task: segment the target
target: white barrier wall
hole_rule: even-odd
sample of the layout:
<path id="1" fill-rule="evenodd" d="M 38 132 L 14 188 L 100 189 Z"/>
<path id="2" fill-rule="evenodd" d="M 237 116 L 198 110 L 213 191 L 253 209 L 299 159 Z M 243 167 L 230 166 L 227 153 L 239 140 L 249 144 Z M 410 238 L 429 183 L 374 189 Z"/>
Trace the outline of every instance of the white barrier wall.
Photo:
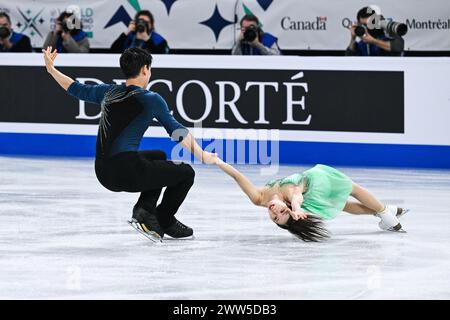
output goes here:
<path id="1" fill-rule="evenodd" d="M 154 13 L 156 20 L 156 30 L 168 39 L 171 49 L 231 49 L 238 33 L 236 21 L 247 12 L 252 12 L 260 18 L 264 30 L 273 34 L 279 38 L 279 44 L 282 49 L 345 50 L 349 41 L 349 31 L 344 29 L 356 19 L 356 14 L 359 9 L 369 4 L 377 4 L 386 18 L 407 23 L 409 31 L 405 38 L 405 49 L 422 51 L 437 50 L 450 50 L 450 7 L 447 0 L 401 0 L 395 1 L 379 0 L 374 3 L 361 0 L 330 1 L 326 0 L 285 0 L 281 1 L 267 0 L 178 0 L 172 1 L 150 0 L 84 0 L 72 1 L 50 0 L 22 0 L 16 1 L 0 0 L 0 9 L 8 12 L 12 17 L 14 29 L 31 37 L 33 46 L 40 47 L 61 11 L 69 5 L 76 3 L 80 8 L 85 31 L 90 34 L 92 48 L 109 48 L 118 35 L 126 30 L 126 25 L 139 9 L 149 9 Z"/>
<path id="2" fill-rule="evenodd" d="M 175 69 L 179 68 L 221 70 L 236 69 L 275 70 L 292 70 L 292 76 L 299 72 L 306 73 L 310 70 L 363 71 L 404 71 L 404 133 L 399 133 L 308 131 L 308 125 L 299 125 L 299 130 L 280 130 L 280 140 L 305 141 L 350 142 L 398 144 L 413 144 L 450 146 L 450 86 L 447 78 L 450 73 L 450 58 L 400 58 L 318 57 L 260 57 L 256 58 L 219 56 L 186 56 L 182 55 L 170 56 L 159 55 L 154 57 L 153 69 L 164 68 Z M 58 57 L 57 66 L 62 67 L 118 67 L 118 55 L 74 55 L 66 54 Z M 84 125 L 81 131 L 67 129 L 72 125 L 43 128 L 40 124 L 36 128 L 31 124 L 0 123 L 0 130 L 4 132 L 35 132 L 62 133 L 67 132 L 81 134 L 92 134 L 96 133 L 94 124 L 88 131 Z M 0 61 L 0 66 L 43 66 L 42 57 L 38 54 L 2 54 Z M 304 107 L 305 111 L 313 111 L 316 106 L 308 104 L 308 93 L 303 93 L 305 100 Z M 218 96 L 212 96 L 212 108 L 218 108 Z M 246 108 L 259 108 L 259 101 L 255 100 L 253 105 L 247 105 Z M 164 136 L 165 132 L 159 129 L 159 133 L 152 131 L 149 135 Z M 185 106 L 185 108 L 203 107 L 204 101 L 199 101 L 197 106 Z M 327 95 L 328 88 L 323 88 L 322 95 Z M 383 96 L 383 92 L 376 92 L 372 94 Z M 50 90 L 60 90 L 56 85 Z M 264 105 L 265 110 L 274 106 Z M 335 108 L 335 105 L 330 105 L 326 108 Z M 239 88 L 243 93 L 246 88 Z M 388 96 L 382 99 L 390 100 Z M 287 108 L 285 103 L 281 108 Z M 124 79 L 115 79 L 120 82 Z M 172 109 L 177 106 L 168 106 Z M 334 102 L 339 106 L 339 101 Z"/>
<path id="3" fill-rule="evenodd" d="M 339 154 L 328 153 L 331 147 L 346 146 L 353 152 L 360 152 L 361 161 L 350 161 L 352 157 L 339 158 L 342 164 L 364 164 L 375 159 L 377 165 L 399 165 L 412 161 L 417 166 L 433 166 L 450 167 L 450 89 L 448 79 L 450 72 L 450 58 L 383 58 L 335 57 L 256 57 L 155 55 L 150 89 L 159 92 L 167 102 L 176 119 L 189 128 L 202 127 L 194 130 L 196 137 L 239 140 L 275 140 L 281 143 L 281 162 L 296 162 L 291 149 L 308 150 L 319 155 L 310 161 L 320 161 L 326 155 L 328 162 L 333 162 Z M 0 86 L 2 90 L 2 103 L 0 107 L 0 153 L 21 153 L 11 136 L 1 138 L 1 134 L 39 134 L 83 136 L 95 137 L 100 107 L 80 102 L 66 95 L 46 73 L 41 54 L 2 54 L 0 61 Z M 121 83 L 125 81 L 118 67 L 118 55 L 66 55 L 58 56 L 57 67 L 83 83 Z M 147 131 L 146 136 L 153 139 L 166 139 L 167 133 L 156 124 Z M 92 151 L 81 150 L 85 144 L 72 143 L 68 153 L 81 147 L 79 155 L 92 155 Z M 39 151 L 45 154 L 47 149 L 53 147 L 51 142 Z M 394 163 L 387 150 L 391 150 Z"/>

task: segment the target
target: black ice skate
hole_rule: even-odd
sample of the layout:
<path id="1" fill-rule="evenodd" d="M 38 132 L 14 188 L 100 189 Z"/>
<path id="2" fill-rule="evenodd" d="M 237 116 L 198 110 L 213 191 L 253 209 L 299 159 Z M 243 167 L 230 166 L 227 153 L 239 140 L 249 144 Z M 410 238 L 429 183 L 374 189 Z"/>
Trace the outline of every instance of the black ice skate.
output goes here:
<path id="1" fill-rule="evenodd" d="M 171 238 L 180 239 L 193 239 L 193 229 L 187 226 L 180 222 L 180 221 L 176 220 L 176 222 L 170 226 L 164 229 L 165 234 L 169 235 Z"/>
<path id="2" fill-rule="evenodd" d="M 136 230 L 149 239 L 154 242 L 162 242 L 162 237 L 164 236 L 164 232 L 161 227 L 155 215 L 142 208 L 134 206 L 133 210 L 133 214 L 132 219 L 127 222 Z"/>

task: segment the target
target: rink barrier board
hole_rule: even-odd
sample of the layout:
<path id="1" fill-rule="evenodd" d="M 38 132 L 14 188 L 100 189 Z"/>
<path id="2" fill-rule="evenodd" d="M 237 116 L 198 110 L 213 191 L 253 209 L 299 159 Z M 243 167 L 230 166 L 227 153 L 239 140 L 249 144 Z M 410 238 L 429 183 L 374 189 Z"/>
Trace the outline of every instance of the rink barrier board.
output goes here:
<path id="1" fill-rule="evenodd" d="M 312 142 L 292 141 L 279 141 L 279 160 L 281 164 L 300 165 L 322 163 L 331 165 L 350 166 L 395 167 L 424 168 L 441 168 L 450 169 L 450 146 L 414 145 L 380 144 L 355 143 Z M 0 133 L 0 155 L 74 157 L 87 157 L 91 158 L 95 156 L 95 147 L 96 137 L 88 135 L 38 134 L 10 133 Z M 175 144 L 167 138 L 145 137 L 142 141 L 140 150 L 155 149 L 163 150 L 169 157 Z M 245 148 L 246 152 L 245 159 L 249 159 L 249 148 Z M 236 150 L 237 139 L 233 142 Z M 221 156 L 225 155 L 219 152 Z"/>
<path id="2" fill-rule="evenodd" d="M 184 95 L 185 100 L 177 98 L 182 86 L 194 80 L 200 81 L 211 95 L 209 112 L 203 123 L 206 130 L 219 130 L 218 138 L 250 140 L 244 136 L 253 132 L 259 141 L 265 132 L 277 132 L 280 143 L 280 163 L 295 164 L 316 162 L 342 165 L 449 168 L 450 128 L 450 91 L 447 86 L 450 72 L 450 58 L 334 57 L 240 57 L 218 56 L 154 55 L 155 80 L 161 82 L 153 88 L 166 99 L 176 118 L 191 129 L 195 124 L 181 117 L 179 101 L 184 100 L 184 110 L 188 112 L 205 112 L 205 99 L 193 99 L 195 92 Z M 0 154 L 59 156 L 93 156 L 98 121 L 78 118 L 84 104 L 69 96 L 46 74 L 40 54 L 13 54 L 3 53 L 0 62 L 0 84 L 8 94 L 0 105 Z M 102 55 L 66 54 L 58 57 L 57 67 L 70 72 L 73 77 L 90 78 L 109 83 L 120 83 L 124 80 L 118 68 L 119 55 Z M 233 82 L 227 85 L 227 91 L 234 87 L 242 94 L 237 103 L 237 108 L 248 122 L 244 125 L 239 124 L 227 106 L 226 115 L 227 121 L 218 121 L 219 90 L 224 81 Z M 172 146 L 163 127 L 152 125 L 144 138 L 142 149 L 157 148 L 170 152 Z M 388 80 L 391 93 L 401 93 L 393 103 L 393 94 L 385 95 L 379 108 L 361 103 L 361 95 L 371 94 L 369 83 L 379 88 L 385 86 Z M 254 88 L 246 89 L 251 81 L 273 83 L 279 87 L 279 91 L 268 85 L 265 101 L 267 122 L 259 120 L 258 90 Z M 294 107 L 297 114 L 290 112 L 294 119 L 303 120 L 312 113 L 311 125 L 286 124 L 288 97 L 297 101 Z M 348 74 L 363 76 L 358 83 L 358 90 L 345 93 L 348 87 L 343 84 Z M 333 108 L 351 111 L 344 120 Z M 86 113 L 92 115 L 99 111 L 86 103 Z M 348 94 L 355 95 L 356 107 L 348 104 Z M 271 112 L 272 106 L 281 106 L 282 115 Z M 243 131 L 242 136 L 230 138 L 226 134 Z M 295 95 L 289 96 L 288 89 L 293 82 Z M 196 138 L 208 138 L 206 134 L 194 132 Z M 200 115 L 188 113 L 196 120 Z M 23 87 L 28 88 L 27 95 L 23 94 Z M 180 75 L 174 74 L 178 69 L 183 71 Z M 385 109 L 395 110 L 395 116 Z M 380 81 L 373 82 L 374 77 L 380 77 Z M 201 86 L 191 83 L 196 90 Z M 372 82 L 361 81 L 370 78 Z M 235 71 L 245 69 L 245 73 Z M 201 70 L 210 70 L 210 74 Z"/>

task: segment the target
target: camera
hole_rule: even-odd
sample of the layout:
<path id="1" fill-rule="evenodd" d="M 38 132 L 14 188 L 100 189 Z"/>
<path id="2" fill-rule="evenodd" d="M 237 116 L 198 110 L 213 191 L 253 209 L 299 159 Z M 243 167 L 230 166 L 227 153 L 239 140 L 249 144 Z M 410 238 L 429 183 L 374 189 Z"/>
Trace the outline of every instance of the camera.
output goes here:
<path id="1" fill-rule="evenodd" d="M 374 26 L 375 29 L 381 29 L 385 30 L 388 34 L 394 35 L 403 36 L 407 33 L 408 29 L 407 25 L 404 23 L 397 22 L 393 21 L 388 21 L 384 19 L 382 19 L 378 21 L 377 25 Z M 355 33 L 358 37 L 362 37 L 365 33 L 368 28 L 366 25 L 362 24 L 358 24 L 355 28 Z"/>
<path id="2" fill-rule="evenodd" d="M 73 32 L 74 31 L 81 30 L 82 26 L 81 21 L 78 17 L 77 17 L 73 15 L 66 17 L 61 20 L 57 19 L 57 24 L 61 26 L 62 32 L 67 33 Z"/>
<path id="3" fill-rule="evenodd" d="M 367 28 L 368 27 L 363 24 L 358 24 L 355 28 L 355 30 L 354 31 L 356 36 L 361 37 L 366 33 Z"/>
<path id="4" fill-rule="evenodd" d="M 68 26 L 68 22 L 67 20 L 63 20 L 65 21 L 61 22 L 61 26 L 64 33 L 69 33 L 70 31 L 69 24 Z"/>
<path id="5" fill-rule="evenodd" d="M 250 26 L 245 30 L 243 35 L 244 41 L 249 42 L 250 42 L 254 41 L 258 34 L 258 29 L 257 27 L 252 25 L 253 26 Z"/>
<path id="6" fill-rule="evenodd" d="M 139 19 L 136 22 L 136 32 L 140 33 L 144 32 L 149 33 L 149 28 L 148 24 L 145 20 Z"/>
<path id="7" fill-rule="evenodd" d="M 380 26 L 390 34 L 396 35 L 403 36 L 407 33 L 408 29 L 407 24 L 393 21 L 380 20 Z"/>
<path id="8" fill-rule="evenodd" d="M 5 39 L 9 37 L 11 33 L 9 29 L 9 28 L 2 26 L 0 26 L 0 38 Z"/>

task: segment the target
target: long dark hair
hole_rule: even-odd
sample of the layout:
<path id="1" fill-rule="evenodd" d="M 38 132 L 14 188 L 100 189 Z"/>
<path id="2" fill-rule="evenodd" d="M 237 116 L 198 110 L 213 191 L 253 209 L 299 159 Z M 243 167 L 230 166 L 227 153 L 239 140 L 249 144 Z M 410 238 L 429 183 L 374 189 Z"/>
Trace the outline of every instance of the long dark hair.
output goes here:
<path id="1" fill-rule="evenodd" d="M 294 220 L 291 216 L 285 225 L 277 224 L 279 227 L 288 231 L 300 239 L 306 242 L 319 242 L 325 240 L 330 237 L 330 233 L 324 226 L 323 220 L 317 216 L 310 215 L 305 219 Z"/>

